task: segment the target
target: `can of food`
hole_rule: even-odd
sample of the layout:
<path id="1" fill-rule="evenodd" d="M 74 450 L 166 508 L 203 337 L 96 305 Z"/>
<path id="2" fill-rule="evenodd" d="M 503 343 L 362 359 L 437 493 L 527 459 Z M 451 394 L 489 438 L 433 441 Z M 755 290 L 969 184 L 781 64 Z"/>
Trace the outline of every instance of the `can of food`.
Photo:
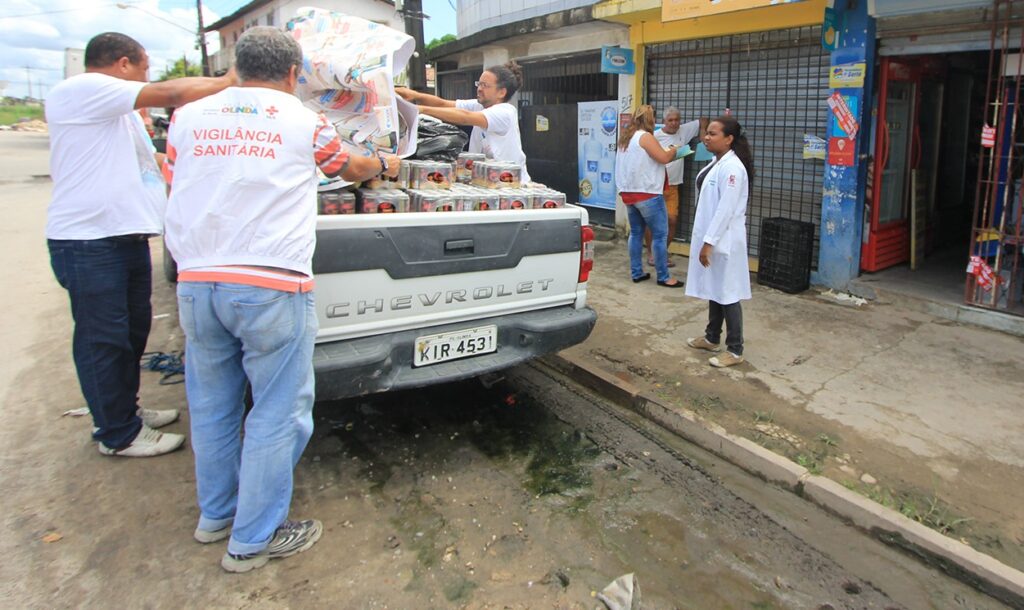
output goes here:
<path id="1" fill-rule="evenodd" d="M 452 185 L 454 170 L 452 164 L 439 162 L 425 162 L 416 167 L 415 181 L 418 189 L 449 189 Z"/>
<path id="2" fill-rule="evenodd" d="M 395 180 L 395 186 L 401 189 L 406 189 L 411 188 L 410 183 L 410 163 L 414 162 L 403 160 L 400 165 L 398 174 Z"/>
<path id="3" fill-rule="evenodd" d="M 471 153 L 465 152 L 459 154 L 456 163 L 456 181 L 465 184 L 473 183 L 473 170 L 476 162 L 485 160 L 486 156 L 480 153 Z"/>
<path id="4" fill-rule="evenodd" d="M 335 215 L 341 213 L 340 210 L 341 199 L 340 194 L 336 191 L 323 192 L 318 194 L 318 213 L 322 215 Z"/>
<path id="5" fill-rule="evenodd" d="M 435 189 L 422 192 L 419 198 L 419 205 L 418 209 L 422 212 L 448 212 L 455 211 L 456 204 L 455 199 L 449 194 Z"/>
<path id="6" fill-rule="evenodd" d="M 356 213 L 356 198 L 355 194 L 349 191 L 344 191 L 339 194 L 340 199 L 339 204 L 339 214 L 352 214 Z"/>
<path id="7" fill-rule="evenodd" d="M 472 170 L 472 177 L 471 184 L 476 187 L 485 188 L 487 187 L 487 181 L 488 167 L 491 162 L 484 160 L 482 161 L 475 161 Z"/>
<path id="8" fill-rule="evenodd" d="M 522 190 L 518 189 L 506 188 L 499 195 L 499 209 L 505 210 L 512 209 L 527 209 L 529 206 L 529 201 L 527 196 Z"/>
<path id="9" fill-rule="evenodd" d="M 544 189 L 531 192 L 530 197 L 530 207 L 535 209 L 552 208 L 559 208 L 565 206 L 566 198 L 564 193 L 556 191 Z"/>
<path id="10" fill-rule="evenodd" d="M 499 209 L 500 201 L 499 194 L 482 192 L 480 193 L 476 193 L 473 198 L 474 204 L 472 209 L 480 211 L 491 211 Z"/>

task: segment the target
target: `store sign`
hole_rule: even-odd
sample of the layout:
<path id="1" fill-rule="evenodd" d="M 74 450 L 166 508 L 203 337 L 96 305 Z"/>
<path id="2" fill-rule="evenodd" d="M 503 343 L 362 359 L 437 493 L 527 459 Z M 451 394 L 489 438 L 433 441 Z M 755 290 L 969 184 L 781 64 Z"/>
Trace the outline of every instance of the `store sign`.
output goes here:
<path id="1" fill-rule="evenodd" d="M 602 46 L 601 53 L 601 72 L 615 74 L 635 74 L 635 65 L 633 57 L 633 50 L 615 46 Z"/>
<path id="2" fill-rule="evenodd" d="M 857 63 L 850 63 L 832 66 L 829 73 L 829 88 L 863 88 L 866 72 L 866 63 L 862 62 Z"/>
<path id="3" fill-rule="evenodd" d="M 855 138 L 859 129 L 859 124 L 856 117 L 857 98 L 853 96 L 844 96 L 835 91 L 828 99 L 827 103 L 833 114 L 835 121 L 835 126 L 833 135 L 841 135 L 851 139 Z"/>
<path id="4" fill-rule="evenodd" d="M 688 19 L 764 7 L 803 1 L 804 0 L 711 0 L 662 0 L 662 21 L 668 21 Z"/>

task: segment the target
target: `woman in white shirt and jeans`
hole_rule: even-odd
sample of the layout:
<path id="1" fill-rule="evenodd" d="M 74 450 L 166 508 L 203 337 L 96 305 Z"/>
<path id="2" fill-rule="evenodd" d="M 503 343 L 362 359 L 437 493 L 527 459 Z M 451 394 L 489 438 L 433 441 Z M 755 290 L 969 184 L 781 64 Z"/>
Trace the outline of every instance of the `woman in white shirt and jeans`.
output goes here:
<path id="1" fill-rule="evenodd" d="M 630 256 L 631 276 L 635 283 L 650 279 L 650 273 L 644 273 L 642 265 L 644 229 L 650 228 L 658 285 L 670 288 L 683 288 L 683 282 L 668 275 L 667 238 L 668 226 L 664 192 L 666 181 L 665 165 L 676 158 L 676 147 L 663 148 L 653 134 L 655 121 L 654 108 L 649 105 L 640 105 L 634 113 L 629 126 L 623 130 L 619 140 L 616 161 L 616 185 L 627 210 L 630 227 L 628 246 Z"/>
<path id="2" fill-rule="evenodd" d="M 522 85 L 522 70 L 513 60 L 503 65 L 492 66 L 484 70 L 476 84 L 478 97 L 474 100 L 449 100 L 404 88 L 396 88 L 396 92 L 407 101 L 418 105 L 421 113 L 453 124 L 474 127 L 469 142 L 469 152 L 485 154 L 489 159 L 518 163 L 521 169 L 521 181 L 525 183 L 530 181 L 526 166 L 526 157 L 522 149 L 517 108 L 508 102 Z"/>

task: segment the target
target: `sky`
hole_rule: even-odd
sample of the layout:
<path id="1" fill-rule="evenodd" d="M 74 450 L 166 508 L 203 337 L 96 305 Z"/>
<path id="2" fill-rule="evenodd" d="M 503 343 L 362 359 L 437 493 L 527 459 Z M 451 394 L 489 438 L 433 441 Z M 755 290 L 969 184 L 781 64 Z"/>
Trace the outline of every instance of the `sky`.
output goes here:
<path id="1" fill-rule="evenodd" d="M 122 0 L 123 8 L 109 0 L 4 0 L 0 9 L 0 84 L 7 83 L 2 95 L 24 98 L 30 91 L 33 97 L 45 97 L 46 92 L 63 78 L 65 48 L 83 48 L 93 35 L 106 31 L 119 31 L 135 38 L 147 49 L 151 62 L 150 77 L 155 79 L 161 72 L 184 54 L 192 62 L 199 62 L 200 52 L 195 48 L 197 16 L 195 0 Z M 455 0 L 423 0 L 424 12 L 432 18 L 424 21 L 424 42 L 456 31 Z M 247 4 L 249 0 L 203 0 L 203 22 L 209 25 Z M 216 34 L 208 36 L 208 52 L 212 54 L 218 47 Z M 317 6 L 313 0 L 308 5 Z"/>

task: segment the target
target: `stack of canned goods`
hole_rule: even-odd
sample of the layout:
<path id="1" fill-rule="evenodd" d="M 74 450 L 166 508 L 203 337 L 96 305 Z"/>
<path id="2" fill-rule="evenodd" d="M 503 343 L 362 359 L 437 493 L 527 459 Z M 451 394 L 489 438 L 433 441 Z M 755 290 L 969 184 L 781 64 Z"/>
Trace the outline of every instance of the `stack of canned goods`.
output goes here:
<path id="1" fill-rule="evenodd" d="M 474 161 L 472 172 L 472 184 L 479 187 L 495 189 L 504 188 L 521 188 L 521 168 L 516 162 L 490 161 Z"/>
<path id="2" fill-rule="evenodd" d="M 468 184 L 473 183 L 473 170 L 476 162 L 481 162 L 486 160 L 486 155 L 479 153 L 473 153 L 465 152 L 459 154 L 456 164 L 455 174 L 457 183 Z"/>
<path id="3" fill-rule="evenodd" d="M 359 198 L 359 213 L 402 213 L 410 211 L 410 198 L 407 193 L 397 189 L 362 189 L 358 190 Z"/>
<path id="4" fill-rule="evenodd" d="M 353 192 L 339 190 L 318 193 L 318 214 L 323 215 L 354 214 L 356 211 L 356 198 Z"/>
<path id="5" fill-rule="evenodd" d="M 355 192 L 340 190 L 319 193 L 318 212 L 324 215 L 362 213 L 384 213 L 499 210 L 556 208 L 566 206 L 566 194 L 543 187 L 521 185 L 521 168 L 515 163 L 487 160 L 480 154 L 462 153 L 457 164 L 431 161 L 411 160 L 403 161 L 396 180 L 376 178 L 366 182 Z M 464 182 L 471 173 L 472 185 Z"/>

